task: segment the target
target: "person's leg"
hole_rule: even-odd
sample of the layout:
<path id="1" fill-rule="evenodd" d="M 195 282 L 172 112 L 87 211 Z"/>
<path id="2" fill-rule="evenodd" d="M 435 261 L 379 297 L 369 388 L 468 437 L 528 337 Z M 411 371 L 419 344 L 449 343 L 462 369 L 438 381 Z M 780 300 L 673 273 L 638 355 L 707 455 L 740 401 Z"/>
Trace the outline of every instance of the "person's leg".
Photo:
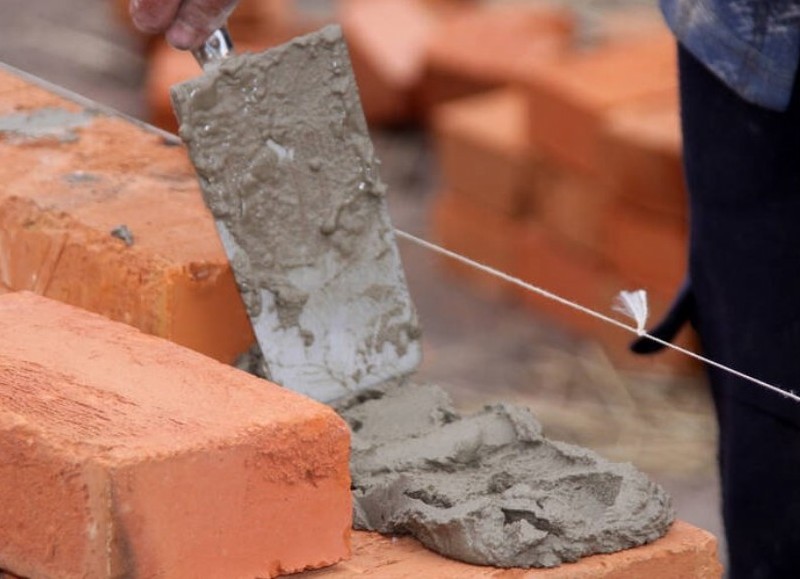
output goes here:
<path id="1" fill-rule="evenodd" d="M 800 392 L 800 94 L 797 88 L 789 111 L 781 114 L 748 104 L 721 83 L 687 52 L 680 48 L 681 98 L 686 176 L 690 197 L 690 275 L 695 308 L 693 316 L 705 353 L 711 358 L 775 385 Z M 800 404 L 714 369 L 710 375 L 720 429 L 719 453 L 724 515 L 731 578 L 800 577 Z"/>

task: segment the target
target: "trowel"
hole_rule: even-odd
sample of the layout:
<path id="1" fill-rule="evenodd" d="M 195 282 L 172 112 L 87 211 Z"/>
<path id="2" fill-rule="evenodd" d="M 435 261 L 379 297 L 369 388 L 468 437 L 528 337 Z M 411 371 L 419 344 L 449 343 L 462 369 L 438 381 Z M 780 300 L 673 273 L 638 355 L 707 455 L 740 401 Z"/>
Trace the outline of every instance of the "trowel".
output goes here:
<path id="1" fill-rule="evenodd" d="M 259 54 L 234 55 L 230 36 L 223 27 L 193 54 L 204 68 L 204 75 L 172 88 L 172 99 L 191 158 L 248 311 L 263 356 L 265 375 L 272 381 L 325 402 L 415 372 L 421 359 L 420 330 L 406 283 L 386 205 L 385 192 L 363 114 L 345 43 L 339 26 L 330 26 Z"/>

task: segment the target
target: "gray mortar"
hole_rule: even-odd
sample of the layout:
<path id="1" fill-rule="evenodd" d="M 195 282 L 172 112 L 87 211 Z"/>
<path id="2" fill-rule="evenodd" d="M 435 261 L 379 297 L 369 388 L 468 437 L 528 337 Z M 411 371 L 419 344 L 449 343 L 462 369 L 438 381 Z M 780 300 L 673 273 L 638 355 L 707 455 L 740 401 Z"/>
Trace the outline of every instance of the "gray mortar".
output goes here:
<path id="1" fill-rule="evenodd" d="M 207 204 L 212 211 L 263 352 L 270 379 L 325 401 L 415 370 L 420 360 L 419 329 L 406 284 L 386 206 L 385 191 L 362 112 L 347 50 L 339 28 L 332 26 L 261 54 L 246 54 L 230 58 L 197 79 L 172 88 L 172 98 L 180 123 L 180 135 L 188 146 Z"/>
<path id="2" fill-rule="evenodd" d="M 110 231 L 110 235 L 116 238 L 121 240 L 129 247 L 133 246 L 135 241 L 134 236 L 130 229 L 125 224 L 121 224 Z"/>
<path id="3" fill-rule="evenodd" d="M 354 503 L 354 524 L 357 528 L 397 534 L 412 534 L 428 547 L 447 556 L 472 563 L 509 567 L 551 567 L 597 553 L 608 553 L 644 544 L 665 535 L 675 516 L 666 492 L 629 464 L 611 463 L 590 450 L 543 438 L 539 424 L 527 409 L 506 404 L 488 407 L 473 416 L 458 416 L 444 391 L 434 386 L 405 385 L 365 391 L 336 405 L 353 430 L 351 466 Z"/>
<path id="4" fill-rule="evenodd" d="M 90 123 L 94 115 L 87 111 L 74 112 L 59 108 L 44 108 L 29 112 L 23 112 L 4 115 L 0 115 L 0 134 L 5 133 L 24 140 L 54 137 L 63 142 L 75 141 L 78 137 L 74 129 L 86 126 Z"/>

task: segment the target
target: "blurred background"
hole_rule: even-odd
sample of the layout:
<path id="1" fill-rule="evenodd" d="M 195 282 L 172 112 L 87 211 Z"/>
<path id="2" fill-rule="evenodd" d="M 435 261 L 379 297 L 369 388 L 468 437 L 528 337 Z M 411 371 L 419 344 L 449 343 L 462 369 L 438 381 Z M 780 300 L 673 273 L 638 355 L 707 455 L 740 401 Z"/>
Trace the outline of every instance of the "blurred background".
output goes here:
<path id="1" fill-rule="evenodd" d="M 686 211 L 681 170 L 675 48 L 653 2 L 629 0 L 490 1 L 462 0 L 242 0 L 229 25 L 238 50 L 260 50 L 335 21 L 344 27 L 365 110 L 382 165 L 395 226 L 608 315 L 619 290 L 645 288 L 650 296 L 651 322 L 664 311 L 680 284 L 685 264 Z M 715 454 L 715 422 L 701 366 L 675 353 L 642 358 L 627 352 L 631 334 L 401 240 L 404 265 L 424 330 L 425 363 L 417 379 L 442 384 L 465 411 L 503 400 L 529 405 L 552 438 L 585 445 L 612 459 L 633 462 L 672 492 L 679 517 L 721 536 Z M 4 0 L 0 22 L 0 61 L 174 133 L 168 86 L 201 73 L 193 58 L 132 30 L 127 15 L 127 0 Z M 678 342 L 697 351 L 696 337 L 687 332 Z"/>

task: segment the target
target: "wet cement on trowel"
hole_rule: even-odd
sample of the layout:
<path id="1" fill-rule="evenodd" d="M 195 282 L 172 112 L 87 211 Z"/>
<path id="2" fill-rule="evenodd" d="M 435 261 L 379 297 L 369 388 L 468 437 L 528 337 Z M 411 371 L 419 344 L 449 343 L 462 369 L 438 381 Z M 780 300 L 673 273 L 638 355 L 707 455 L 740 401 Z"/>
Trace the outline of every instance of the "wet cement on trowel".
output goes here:
<path id="1" fill-rule="evenodd" d="M 665 535 L 675 516 L 667 493 L 630 464 L 611 463 L 588 449 L 545 439 L 538 422 L 526 408 L 501 403 L 469 416 L 458 415 L 445 392 L 436 386 L 405 384 L 374 389 L 336 403 L 337 409 L 350 425 L 353 435 L 351 464 L 354 504 L 354 524 L 357 528 L 397 534 L 412 534 L 428 547 L 450 557 L 472 563 L 509 567 L 551 567 L 597 553 L 608 553 L 644 544 Z"/>
<path id="2" fill-rule="evenodd" d="M 265 357 L 266 374 L 274 381 L 325 402 L 416 369 L 420 358 L 419 331 L 415 312 L 408 292 L 386 206 L 385 193 L 362 111 L 344 39 L 338 26 L 331 26 L 260 54 L 245 54 L 228 59 L 197 79 L 173 88 L 172 98 L 180 123 L 180 131 L 199 176 L 206 203 L 212 211 Z"/>

